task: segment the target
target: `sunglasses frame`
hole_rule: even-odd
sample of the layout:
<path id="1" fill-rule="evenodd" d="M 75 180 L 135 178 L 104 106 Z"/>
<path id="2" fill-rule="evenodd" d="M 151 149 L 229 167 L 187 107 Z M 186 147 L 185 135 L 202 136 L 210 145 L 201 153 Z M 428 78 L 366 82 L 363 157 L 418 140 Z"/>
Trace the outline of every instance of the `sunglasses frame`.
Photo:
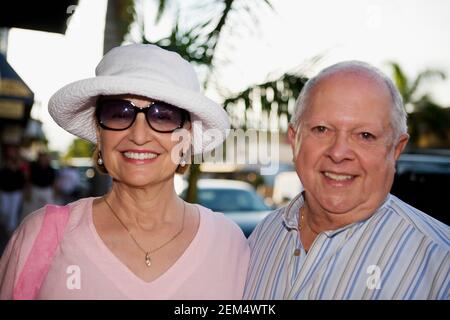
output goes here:
<path id="1" fill-rule="evenodd" d="M 139 107 L 135 105 L 132 101 L 124 99 L 104 99 L 97 101 L 95 113 L 97 122 L 102 128 L 106 130 L 119 131 L 123 131 L 128 129 L 134 124 L 139 113 L 144 113 L 145 119 L 150 128 L 155 131 L 161 133 L 171 133 L 179 129 L 183 128 L 186 121 L 190 121 L 189 113 L 185 110 L 162 101 L 155 100 L 151 102 L 147 105 L 143 107 Z M 100 115 L 103 107 L 102 103 L 107 101 L 110 102 L 119 102 L 123 103 L 128 104 L 133 108 L 134 114 L 133 120 L 131 122 L 128 126 L 122 129 L 111 128 L 105 125 L 100 119 Z M 181 122 L 178 127 L 172 130 L 165 131 L 165 130 L 162 131 L 154 128 L 151 124 L 147 116 L 150 109 L 157 103 L 163 103 L 168 105 L 171 107 L 181 110 Z"/>

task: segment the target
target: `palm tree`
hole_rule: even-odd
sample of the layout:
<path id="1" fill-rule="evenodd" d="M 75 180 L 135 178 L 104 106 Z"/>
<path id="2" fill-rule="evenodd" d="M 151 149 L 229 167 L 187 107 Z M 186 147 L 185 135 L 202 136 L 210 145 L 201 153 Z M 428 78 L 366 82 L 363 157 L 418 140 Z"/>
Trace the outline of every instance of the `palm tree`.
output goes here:
<path id="1" fill-rule="evenodd" d="M 119 45 L 123 42 L 124 38 L 129 31 L 130 26 L 135 19 L 136 14 L 134 8 L 134 0 L 108 0 L 107 3 L 107 8 L 105 24 L 104 37 L 104 45 L 103 52 L 106 53 L 111 49 Z"/>
<path id="2" fill-rule="evenodd" d="M 420 85 L 423 81 L 427 79 L 438 78 L 445 79 L 446 75 L 441 71 L 433 69 L 428 69 L 421 72 L 416 76 L 414 80 L 409 79 L 405 72 L 403 70 L 398 63 L 394 62 L 388 62 L 392 69 L 393 79 L 403 99 L 405 106 L 412 103 L 413 107 L 417 107 L 417 102 L 423 97 L 417 98 L 417 91 Z"/>
<path id="3" fill-rule="evenodd" d="M 417 110 L 409 114 L 409 132 L 411 137 L 411 141 L 419 148 L 434 147 L 450 147 L 450 114 L 448 109 L 445 109 L 433 102 L 428 95 L 424 95 L 421 99 L 415 102 L 416 109 Z"/>
<path id="4" fill-rule="evenodd" d="M 205 90 L 210 83 L 211 76 L 215 69 L 216 65 L 216 50 L 222 34 L 231 23 L 230 22 L 237 17 L 244 19 L 243 15 L 249 15 L 253 17 L 252 8 L 257 9 L 259 4 L 263 3 L 271 8 L 270 0 L 255 0 L 251 3 L 244 0 L 216 0 L 209 3 L 208 5 L 216 7 L 211 10 L 215 14 L 199 21 L 191 26 L 182 28 L 180 25 L 180 19 L 176 19 L 170 35 L 153 43 L 158 45 L 166 49 L 178 52 L 181 56 L 204 70 L 205 74 L 203 81 L 203 86 Z M 195 202 L 197 198 L 197 181 L 200 174 L 200 169 L 198 164 L 191 164 L 188 182 L 188 187 L 186 195 L 186 201 Z M 167 1 L 160 0 L 156 17 L 157 23 L 167 8 Z M 144 35 L 142 41 L 144 43 L 151 43 Z M 201 16 L 193 13 L 192 16 Z M 193 8 L 194 12 L 199 8 Z"/>
<path id="5" fill-rule="evenodd" d="M 231 114 L 232 124 L 236 129 L 238 127 L 246 129 L 249 122 L 247 118 L 247 113 L 242 114 L 237 118 L 233 116 L 233 108 L 240 103 L 244 105 L 246 110 L 253 110 L 256 104 L 261 106 L 261 112 L 268 114 L 275 111 L 278 119 L 283 118 L 288 122 L 292 112 L 291 107 L 293 107 L 295 100 L 306 82 L 307 78 L 301 74 L 287 73 L 277 79 L 267 81 L 263 83 L 251 86 L 237 94 L 227 98 L 224 101 L 224 105 L 229 114 Z M 254 129 L 261 129 L 260 125 L 253 123 Z"/>
<path id="6" fill-rule="evenodd" d="M 432 69 L 428 69 L 421 72 L 412 80 L 405 73 L 398 63 L 391 62 L 388 64 L 392 67 L 393 80 L 400 92 L 405 106 L 410 113 L 408 117 L 408 126 L 412 144 L 417 147 L 444 146 L 449 143 L 449 138 L 450 116 L 446 110 L 432 101 L 430 97 L 426 94 L 419 95 L 418 90 L 421 84 L 427 79 L 437 79 L 435 78 L 445 79 L 446 75 L 441 71 Z M 431 142 L 426 138 L 433 137 L 434 142 Z"/>
<path id="7" fill-rule="evenodd" d="M 177 12 L 175 21 L 170 34 L 165 38 L 152 42 L 146 38 L 143 31 L 146 27 L 141 23 L 142 43 L 154 43 L 166 49 L 178 52 L 184 58 L 197 66 L 203 73 L 203 86 L 205 90 L 211 83 L 211 79 L 216 67 L 222 63 L 217 57 L 217 48 L 223 34 L 230 31 L 234 24 L 244 21 L 253 21 L 257 26 L 256 12 L 264 7 L 273 10 L 270 0 L 211 0 L 205 4 L 204 0 L 200 7 L 192 7 L 189 17 L 197 17 L 195 22 L 189 21 L 189 26 L 178 18 L 181 14 Z M 262 107 L 262 111 L 269 112 L 276 106 L 275 111 L 279 116 L 288 119 L 290 112 L 290 107 L 307 79 L 298 73 L 292 72 L 257 85 L 252 86 L 238 94 L 234 95 L 227 94 L 224 98 L 224 104 L 228 112 L 232 113 L 233 105 L 243 102 L 246 109 L 253 109 L 252 99 L 258 99 Z M 136 0 L 134 4 L 134 9 L 129 9 L 133 4 L 133 0 L 117 0 L 120 4 L 115 4 L 110 0 L 108 4 L 107 20 L 112 19 L 109 23 L 122 16 L 119 29 L 115 26 L 105 28 L 105 33 L 112 31 L 124 38 L 131 23 L 131 19 L 145 21 L 137 16 L 141 13 L 136 9 Z M 196 201 L 196 185 L 200 172 L 199 165 L 193 164 L 190 169 L 188 189 L 186 199 L 192 202 Z M 174 1 L 159 0 L 155 23 L 159 22 L 162 16 L 167 12 L 168 4 Z M 245 115 L 240 120 L 241 125 L 234 123 L 235 128 L 239 126 L 245 128 L 247 120 Z M 113 42 L 113 46 L 119 44 Z M 204 11 L 210 13 L 205 15 Z"/>

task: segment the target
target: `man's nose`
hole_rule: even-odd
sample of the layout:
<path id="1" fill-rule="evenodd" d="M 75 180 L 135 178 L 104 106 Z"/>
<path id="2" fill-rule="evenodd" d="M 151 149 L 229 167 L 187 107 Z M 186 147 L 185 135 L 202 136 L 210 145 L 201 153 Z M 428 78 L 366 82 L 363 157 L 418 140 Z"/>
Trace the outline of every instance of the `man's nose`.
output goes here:
<path id="1" fill-rule="evenodd" d="M 327 154 L 333 161 L 337 163 L 341 162 L 345 160 L 350 160 L 354 159 L 354 151 L 350 142 L 350 138 L 345 132 L 341 132 L 336 134 L 329 147 L 327 151 Z"/>

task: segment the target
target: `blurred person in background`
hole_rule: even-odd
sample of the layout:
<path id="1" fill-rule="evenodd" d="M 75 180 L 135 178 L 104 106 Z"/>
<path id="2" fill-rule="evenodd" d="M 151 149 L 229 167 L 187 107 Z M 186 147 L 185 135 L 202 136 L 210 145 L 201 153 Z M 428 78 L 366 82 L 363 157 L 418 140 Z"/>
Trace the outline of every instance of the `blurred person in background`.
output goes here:
<path id="1" fill-rule="evenodd" d="M 69 203 L 77 199 L 78 194 L 77 193 L 79 187 L 81 182 L 80 175 L 76 167 L 69 165 L 65 165 L 58 170 L 56 182 L 56 189 L 57 197 L 60 203 L 65 204 Z"/>
<path id="2" fill-rule="evenodd" d="M 51 166 L 50 155 L 46 152 L 43 151 L 38 153 L 36 161 L 32 162 L 29 167 L 29 176 L 27 181 L 24 195 L 25 199 L 23 207 L 21 220 L 28 214 L 42 207 L 46 204 L 55 203 L 55 194 L 56 170 Z"/>
<path id="3" fill-rule="evenodd" d="M 4 164 L 0 171 L 0 220 L 9 235 L 15 230 L 18 225 L 20 212 L 22 208 L 23 194 L 26 178 L 26 174 L 24 171 L 18 146 L 7 146 L 4 159 Z"/>

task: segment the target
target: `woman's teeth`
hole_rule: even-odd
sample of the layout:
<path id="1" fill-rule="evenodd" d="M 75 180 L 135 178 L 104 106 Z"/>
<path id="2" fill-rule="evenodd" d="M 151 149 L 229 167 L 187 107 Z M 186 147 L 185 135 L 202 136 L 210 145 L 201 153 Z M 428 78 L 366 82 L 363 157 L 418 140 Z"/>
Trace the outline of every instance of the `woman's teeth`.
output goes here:
<path id="1" fill-rule="evenodd" d="M 130 152 L 124 152 L 123 155 L 128 158 L 133 159 L 140 160 L 153 159 L 157 157 L 158 155 L 154 153 L 146 153 L 138 152 L 140 153 Z"/>

